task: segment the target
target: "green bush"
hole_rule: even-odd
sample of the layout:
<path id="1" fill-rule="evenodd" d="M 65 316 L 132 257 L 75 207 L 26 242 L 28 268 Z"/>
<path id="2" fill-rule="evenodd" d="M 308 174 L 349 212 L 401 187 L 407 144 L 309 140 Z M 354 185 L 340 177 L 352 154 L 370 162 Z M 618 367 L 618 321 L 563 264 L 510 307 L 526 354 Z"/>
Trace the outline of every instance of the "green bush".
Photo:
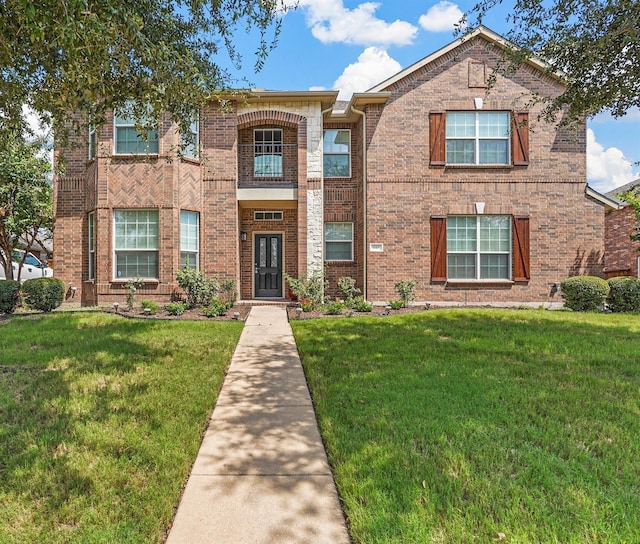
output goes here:
<path id="1" fill-rule="evenodd" d="M 355 311 L 364 313 L 367 312 L 371 312 L 373 308 L 373 304 L 370 302 L 365 300 L 364 296 L 357 296 L 349 301 L 349 307 L 355 310 Z"/>
<path id="2" fill-rule="evenodd" d="M 158 302 L 157 304 L 154 300 L 144 299 L 140 301 L 140 302 L 142 309 L 149 309 L 151 315 L 155 315 L 156 314 L 159 307 Z"/>
<path id="3" fill-rule="evenodd" d="M 165 305 L 166 311 L 171 315 L 178 316 L 183 314 L 188 307 L 187 303 L 181 302 L 172 302 Z"/>
<path id="4" fill-rule="evenodd" d="M 46 312 L 51 311 L 59 306 L 63 301 L 66 289 L 63 281 L 58 278 L 38 278 L 28 280 L 23 283 L 22 288 L 25 303 L 31 308 Z"/>
<path id="5" fill-rule="evenodd" d="M 609 285 L 606 280 L 593 276 L 576 276 L 564 280 L 561 284 L 561 291 L 566 307 L 575 311 L 594 311 L 601 310 L 609 293 Z"/>
<path id="6" fill-rule="evenodd" d="M 237 300 L 238 294 L 236 288 L 236 284 L 234 279 L 223 280 L 220 284 L 220 290 L 221 298 L 229 303 L 229 307 L 233 306 Z"/>
<path id="7" fill-rule="evenodd" d="M 414 290 L 417 284 L 417 280 L 401 280 L 394 285 L 395 290 L 397 291 L 403 303 L 403 306 L 407 307 L 409 303 L 415 300 L 415 295 Z"/>
<path id="8" fill-rule="evenodd" d="M 613 312 L 640 312 L 640 279 L 629 277 L 616 277 L 608 280 L 610 290 L 607 299 L 609 309 Z"/>
<path id="9" fill-rule="evenodd" d="M 324 302 L 324 293 L 328 287 L 328 283 L 325 278 L 325 274 L 323 270 L 318 270 L 309 275 L 304 273 L 297 278 L 292 277 L 285 273 L 284 276 L 290 287 L 292 292 L 296 297 L 305 311 L 311 311 Z M 305 309 L 305 307 L 310 308 L 310 310 Z"/>
<path id="10" fill-rule="evenodd" d="M 210 304 L 202 311 L 206 317 L 216 317 L 224 315 L 229 308 L 231 307 L 227 301 L 225 301 L 218 297 L 213 297 L 210 302 Z"/>
<path id="11" fill-rule="evenodd" d="M 342 277 L 338 279 L 338 287 L 346 303 L 356 298 L 361 292 L 355 285 L 356 284 L 356 280 L 348 276 L 346 277 Z"/>
<path id="12" fill-rule="evenodd" d="M 337 301 L 333 301 L 325 305 L 323 309 L 323 313 L 327 315 L 337 315 L 341 314 L 345 307 L 344 303 Z"/>
<path id="13" fill-rule="evenodd" d="M 404 300 L 402 299 L 398 299 L 400 300 L 390 300 L 388 303 L 392 310 L 399 310 L 405 306 L 406 305 Z"/>
<path id="14" fill-rule="evenodd" d="M 0 282 L 0 313 L 4 313 L 9 314 L 14 312 L 19 303 L 20 297 L 20 291 L 21 285 L 19 281 L 13 280 L 4 280 Z"/>
<path id="15" fill-rule="evenodd" d="M 184 267 L 177 271 L 176 275 L 177 283 L 185 292 L 188 306 L 191 308 L 198 306 L 203 306 L 207 307 L 211 305 L 212 300 L 218 292 L 220 287 L 217 278 L 210 278 L 203 272 L 190 267 Z"/>

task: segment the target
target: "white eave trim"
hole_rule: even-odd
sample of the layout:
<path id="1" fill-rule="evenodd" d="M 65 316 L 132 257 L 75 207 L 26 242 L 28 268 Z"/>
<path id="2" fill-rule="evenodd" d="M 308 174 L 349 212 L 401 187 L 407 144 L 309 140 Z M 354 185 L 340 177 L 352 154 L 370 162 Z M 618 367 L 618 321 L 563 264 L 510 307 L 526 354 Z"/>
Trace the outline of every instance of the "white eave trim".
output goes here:
<path id="1" fill-rule="evenodd" d="M 618 210 L 623 208 L 627 205 L 604 195 L 587 185 L 585 190 L 585 194 L 590 197 L 613 209 Z"/>
<path id="2" fill-rule="evenodd" d="M 294 188 L 245 188 L 241 189 L 237 189 L 237 197 L 238 201 L 297 201 L 298 197 L 298 190 Z"/>
<path id="3" fill-rule="evenodd" d="M 366 92 L 381 92 L 402 79 L 432 62 L 441 56 L 445 55 L 471 39 L 480 36 L 504 49 L 511 48 L 515 46 L 501 36 L 484 26 L 479 26 L 478 28 L 438 50 L 370 89 Z M 534 58 L 530 58 L 526 62 L 547 73 L 550 67 L 542 61 Z M 556 77 L 561 78 L 561 74 L 556 74 Z"/>

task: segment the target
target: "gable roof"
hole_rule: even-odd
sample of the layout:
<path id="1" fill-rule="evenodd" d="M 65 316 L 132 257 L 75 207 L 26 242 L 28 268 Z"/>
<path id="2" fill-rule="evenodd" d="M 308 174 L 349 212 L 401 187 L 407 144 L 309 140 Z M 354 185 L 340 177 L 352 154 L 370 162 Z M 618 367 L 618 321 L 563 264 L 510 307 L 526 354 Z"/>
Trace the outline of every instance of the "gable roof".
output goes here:
<path id="1" fill-rule="evenodd" d="M 438 50 L 394 75 L 368 90 L 367 92 L 380 92 L 418 70 L 431 63 L 440 57 L 449 53 L 463 44 L 476 37 L 481 37 L 487 41 L 496 45 L 504 50 L 517 47 L 516 46 L 498 34 L 481 24 L 475 29 Z M 548 74 L 549 65 L 539 59 L 533 58 L 529 58 L 526 62 L 531 65 Z M 561 74 L 553 74 L 558 80 L 562 80 Z"/>
<path id="2" fill-rule="evenodd" d="M 633 189 L 638 186 L 640 186 L 640 178 L 637 179 L 626 184 L 616 188 L 604 194 L 606 196 L 617 202 L 623 206 L 627 206 L 629 204 L 617 198 L 617 195 Z"/>
<path id="3" fill-rule="evenodd" d="M 622 208 L 627 204 L 612 196 L 608 192 L 606 195 L 599 192 L 587 185 L 585 191 L 586 195 L 611 208 L 618 210 Z"/>

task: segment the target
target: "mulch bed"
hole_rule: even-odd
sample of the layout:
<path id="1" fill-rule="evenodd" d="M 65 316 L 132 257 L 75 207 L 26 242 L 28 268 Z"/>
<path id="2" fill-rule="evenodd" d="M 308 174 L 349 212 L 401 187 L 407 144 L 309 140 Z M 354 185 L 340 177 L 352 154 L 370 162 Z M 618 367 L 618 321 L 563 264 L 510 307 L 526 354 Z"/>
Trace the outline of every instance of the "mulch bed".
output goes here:
<path id="1" fill-rule="evenodd" d="M 423 305 L 411 306 L 397 310 L 388 310 L 385 306 L 379 305 L 374 305 L 371 312 L 357 312 L 346 308 L 340 315 L 333 315 L 325 314 L 321 309 L 310 312 L 297 312 L 295 307 L 288 307 L 287 310 L 289 320 L 328 318 L 351 318 L 371 316 L 386 317 L 386 316 L 399 315 L 426 311 L 427 308 Z"/>
<path id="2" fill-rule="evenodd" d="M 204 315 L 201 308 L 188 309 L 182 314 L 178 316 L 169 314 L 163 307 L 158 308 L 157 313 L 147 315 L 137 308 L 130 312 L 126 309 L 119 309 L 117 313 L 123 317 L 147 319 L 178 320 L 198 320 L 221 321 L 238 320 L 245 321 L 251 308 L 250 305 L 243 304 L 234 306 L 223 315 L 215 317 L 208 317 Z M 115 313 L 114 309 L 109 309 L 108 313 Z M 237 312 L 239 316 L 233 316 Z"/>

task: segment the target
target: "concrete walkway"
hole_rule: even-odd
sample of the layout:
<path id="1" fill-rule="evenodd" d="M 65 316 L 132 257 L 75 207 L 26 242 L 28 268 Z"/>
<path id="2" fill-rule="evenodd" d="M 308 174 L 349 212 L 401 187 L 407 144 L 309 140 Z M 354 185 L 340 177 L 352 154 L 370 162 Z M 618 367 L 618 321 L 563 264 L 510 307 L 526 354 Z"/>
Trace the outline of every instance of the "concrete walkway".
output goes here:
<path id="1" fill-rule="evenodd" d="M 287 544 L 291 543 L 346 544 L 350 542 L 334 482 L 319 433 L 308 389 L 285 308 L 281 306 L 256 306 L 251 309 L 177 512 L 166 544 Z"/>

